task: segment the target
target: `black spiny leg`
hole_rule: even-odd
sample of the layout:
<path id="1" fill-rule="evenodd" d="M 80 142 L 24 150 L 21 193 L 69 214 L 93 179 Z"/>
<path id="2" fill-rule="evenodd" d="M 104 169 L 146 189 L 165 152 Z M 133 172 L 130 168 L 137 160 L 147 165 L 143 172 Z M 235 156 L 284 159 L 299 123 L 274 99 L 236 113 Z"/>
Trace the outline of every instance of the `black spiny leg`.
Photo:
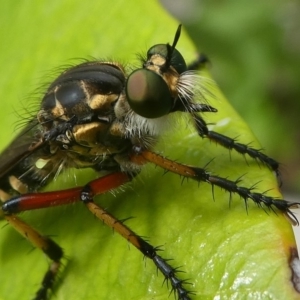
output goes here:
<path id="1" fill-rule="evenodd" d="M 281 199 L 274 198 L 261 193 L 253 192 L 253 188 L 244 187 L 240 185 L 240 180 L 233 181 L 214 175 L 202 168 L 182 164 L 168 159 L 154 152 L 146 150 L 143 150 L 136 148 L 131 158 L 132 161 L 141 164 L 146 162 L 151 162 L 158 166 L 159 166 L 166 170 L 180 175 L 184 177 L 193 179 L 199 182 L 205 182 L 210 184 L 214 187 L 217 186 L 232 194 L 234 193 L 243 198 L 247 206 L 247 200 L 251 200 L 259 206 L 273 211 L 277 210 L 282 212 L 290 221 L 294 225 L 300 225 L 296 217 L 290 209 L 292 207 L 297 207 L 300 203 L 296 203 Z"/>
<path id="2" fill-rule="evenodd" d="M 209 63 L 209 61 L 208 57 L 204 54 L 198 54 L 198 57 L 191 63 L 187 66 L 187 69 L 190 70 L 194 70 L 201 69 L 205 64 Z"/>
<path id="3" fill-rule="evenodd" d="M 275 160 L 269 157 L 263 153 L 259 150 L 238 142 L 234 139 L 213 131 L 209 130 L 205 121 L 198 115 L 197 115 L 192 112 L 216 112 L 217 110 L 207 105 L 203 104 L 197 104 L 191 103 L 188 111 L 194 114 L 193 115 L 195 127 L 199 135 L 203 138 L 207 137 L 212 140 L 226 148 L 230 150 L 234 149 L 234 150 L 243 155 L 247 154 L 252 158 L 258 160 L 266 165 L 278 174 L 279 163 Z M 199 54 L 195 61 L 188 65 L 188 70 L 195 70 L 203 68 L 210 60 L 203 54 Z"/>
<path id="4" fill-rule="evenodd" d="M 144 255 L 152 260 L 158 269 L 164 276 L 166 280 L 170 282 L 172 286 L 172 290 L 177 294 L 179 300 L 191 300 L 190 296 L 192 292 L 187 290 L 185 287 L 186 280 L 182 280 L 177 277 L 177 270 L 167 263 L 167 260 L 163 258 L 157 254 L 158 248 L 154 247 L 121 222 L 102 208 L 96 204 L 93 200 L 94 192 L 95 187 L 91 188 L 88 184 L 84 189 L 81 195 L 81 199 L 86 206 L 97 218 L 101 220 L 107 225 L 117 232 L 122 236 L 134 246 Z"/>
<path id="5" fill-rule="evenodd" d="M 279 163 L 273 159 L 264 154 L 259 150 L 238 142 L 234 139 L 213 131 L 209 130 L 205 121 L 198 115 L 193 115 L 196 129 L 200 137 L 204 138 L 206 137 L 215 142 L 230 150 L 234 149 L 234 150 L 243 155 L 247 154 L 252 158 L 258 160 L 267 166 L 278 174 Z"/>
<path id="6" fill-rule="evenodd" d="M 52 262 L 51 263 L 48 270 L 44 276 L 42 281 L 41 286 L 37 292 L 33 300 L 44 300 L 48 299 L 47 295 L 52 288 L 61 264 L 61 260 L 63 256 L 63 252 L 60 246 L 48 237 L 40 235 L 38 232 L 16 216 L 12 214 L 13 215 L 4 215 L 5 219 L 24 237 L 30 241 L 32 245 L 42 250 Z"/>

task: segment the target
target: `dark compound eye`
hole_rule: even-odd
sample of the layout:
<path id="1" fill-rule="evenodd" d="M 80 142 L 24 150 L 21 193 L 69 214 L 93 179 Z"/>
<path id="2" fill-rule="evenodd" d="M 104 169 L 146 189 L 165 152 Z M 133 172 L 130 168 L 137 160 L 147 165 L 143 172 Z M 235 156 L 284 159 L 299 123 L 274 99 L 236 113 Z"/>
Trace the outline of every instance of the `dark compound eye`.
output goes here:
<path id="1" fill-rule="evenodd" d="M 126 93 L 128 101 L 133 111 L 143 117 L 148 118 L 157 118 L 165 115 L 169 113 L 173 106 L 173 100 L 169 89 L 166 83 L 162 77 L 154 72 L 146 69 L 139 69 L 130 74 L 128 78 L 126 86 Z"/>
<path id="2" fill-rule="evenodd" d="M 176 71 L 180 74 L 186 71 L 187 71 L 187 66 L 185 61 L 183 57 L 180 52 L 177 49 L 173 48 L 172 51 L 170 61 L 170 65 L 173 66 Z M 168 46 L 165 44 L 158 44 L 153 46 L 148 50 L 147 55 L 147 60 L 151 60 L 152 55 L 159 55 L 163 57 L 168 61 L 168 55 L 170 55 Z"/>

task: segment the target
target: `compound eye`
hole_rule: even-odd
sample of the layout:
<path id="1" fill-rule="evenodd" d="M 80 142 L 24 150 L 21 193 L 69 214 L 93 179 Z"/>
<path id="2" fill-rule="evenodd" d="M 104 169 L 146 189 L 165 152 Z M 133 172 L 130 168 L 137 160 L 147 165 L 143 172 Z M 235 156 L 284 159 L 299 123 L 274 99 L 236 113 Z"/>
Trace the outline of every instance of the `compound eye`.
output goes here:
<path id="1" fill-rule="evenodd" d="M 176 71 L 180 74 L 186 71 L 187 71 L 187 66 L 185 61 L 183 57 L 180 52 L 176 49 L 174 48 L 172 51 L 170 63 Z M 153 46 L 148 50 L 147 55 L 147 59 L 150 60 L 152 55 L 159 55 L 163 57 L 167 60 L 168 56 L 168 48 L 166 44 L 158 44 Z"/>
<path id="2" fill-rule="evenodd" d="M 157 74 L 152 71 L 145 69 L 138 69 L 129 75 L 126 85 L 126 93 L 128 102 L 133 111 L 143 117 L 148 118 L 157 118 L 165 115 L 169 113 L 173 106 L 173 100 L 169 89 L 166 83 L 161 76 Z"/>
<path id="3" fill-rule="evenodd" d="M 167 46 L 166 44 L 157 44 L 153 46 L 147 51 L 147 59 L 149 60 L 153 55 L 157 55 L 157 54 L 165 58 L 167 58 L 168 51 Z"/>

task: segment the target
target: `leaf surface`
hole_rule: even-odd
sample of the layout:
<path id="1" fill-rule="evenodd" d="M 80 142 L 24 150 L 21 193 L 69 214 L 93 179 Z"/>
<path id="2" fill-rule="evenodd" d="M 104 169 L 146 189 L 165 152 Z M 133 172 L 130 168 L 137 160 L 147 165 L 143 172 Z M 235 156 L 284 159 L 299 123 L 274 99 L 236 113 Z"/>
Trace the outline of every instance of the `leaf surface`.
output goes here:
<path id="1" fill-rule="evenodd" d="M 204 183 L 200 185 L 191 180 L 182 180 L 179 176 L 169 173 L 163 175 L 163 170 L 147 164 L 139 176 L 130 184 L 114 193 L 97 198 L 97 202 L 120 219 L 134 216 L 126 224 L 139 234 L 147 237 L 154 246 L 162 245 L 162 257 L 174 259 L 170 263 L 186 272 L 179 275 L 184 279 L 188 278 L 191 283 L 190 289 L 196 293 L 193 299 L 299 299 L 291 283 L 291 272 L 288 265 L 291 250 L 295 245 L 291 227 L 282 215 L 268 214 L 249 202 L 248 214 L 242 200 L 233 195 L 229 205 L 230 194 L 215 188 L 213 197 L 212 188 Z M 91 57 L 113 60 L 139 67 L 136 53 L 143 53 L 154 44 L 172 42 L 178 24 L 155 1 L 133 2 L 120 0 L 110 1 L 97 1 L 87 4 L 82 1 L 53 1 L 47 3 L 40 1 L 2 3 L 0 13 L 2 50 L 0 58 L 1 72 L 0 90 L 1 96 L 1 146 L 5 147 L 12 138 L 13 126 L 19 119 L 18 112 L 24 108 L 34 113 L 38 110 L 39 94 L 29 94 L 40 84 L 50 82 L 56 77 L 50 71 L 61 65 L 75 63 L 69 58 L 87 58 Z M 135 248 L 92 216 L 81 203 L 68 206 L 23 213 L 21 217 L 44 234 L 52 236 L 64 249 L 66 256 L 60 277 L 54 289 L 54 299 L 166 299 L 169 294 L 168 288 L 150 260 L 145 259 Z M 177 126 L 161 139 L 155 151 L 177 161 L 202 167 L 206 166 L 212 173 L 234 180 L 242 176 L 242 184 L 249 187 L 255 184 L 258 190 L 280 198 L 275 176 L 265 167 L 198 137 L 187 119 L 178 114 Z M 33 251 L 30 245 L 2 220 L 0 232 L 0 300 L 31 299 L 35 292 L 48 265 L 47 261 L 37 249 Z M 229 105 L 216 86 L 209 103 L 218 109 L 218 114 L 206 113 L 205 119 L 213 130 L 234 137 L 245 144 L 251 142 L 254 147 L 261 148 L 248 127 Z M 96 175 L 89 172 L 77 172 L 76 180 L 72 171 L 68 171 L 47 189 L 60 189 L 85 183 Z M 194 59 L 197 51 L 184 32 L 177 47 L 189 63 Z"/>

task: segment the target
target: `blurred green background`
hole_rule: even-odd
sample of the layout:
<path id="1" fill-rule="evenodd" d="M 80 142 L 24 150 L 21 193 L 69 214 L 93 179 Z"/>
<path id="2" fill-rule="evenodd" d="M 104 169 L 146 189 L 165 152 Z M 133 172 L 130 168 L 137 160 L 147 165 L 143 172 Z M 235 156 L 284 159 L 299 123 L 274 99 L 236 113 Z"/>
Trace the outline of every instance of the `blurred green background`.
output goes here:
<path id="1" fill-rule="evenodd" d="M 300 137 L 299 121 L 300 105 L 300 87 L 299 83 L 300 73 L 300 1 L 285 0 L 259 1 L 233 0 L 229 1 L 213 0 L 160 0 L 165 7 L 182 22 L 199 49 L 209 57 L 211 62 L 211 72 L 228 99 L 250 126 L 268 154 L 280 161 L 283 184 L 283 190 L 290 198 L 300 193 L 300 157 L 299 153 Z"/>

